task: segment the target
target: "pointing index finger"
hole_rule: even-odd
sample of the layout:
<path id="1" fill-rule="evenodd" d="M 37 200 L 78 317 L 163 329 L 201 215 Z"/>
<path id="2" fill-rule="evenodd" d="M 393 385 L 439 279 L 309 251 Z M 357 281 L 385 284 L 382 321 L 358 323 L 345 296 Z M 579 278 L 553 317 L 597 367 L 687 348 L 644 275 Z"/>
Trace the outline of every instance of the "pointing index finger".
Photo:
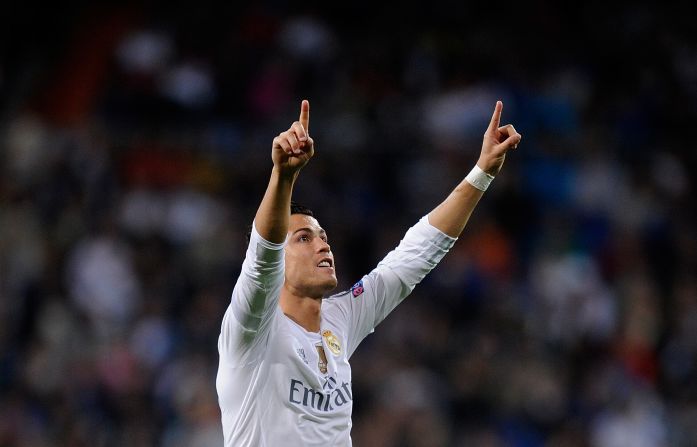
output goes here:
<path id="1" fill-rule="evenodd" d="M 495 107 L 488 130 L 490 131 L 494 131 L 498 129 L 500 125 L 500 121 L 503 105 L 501 101 L 497 101 Z"/>
<path id="2" fill-rule="evenodd" d="M 299 121 L 302 125 L 306 133 L 309 133 L 309 118 L 310 106 L 308 100 L 302 100 Z"/>

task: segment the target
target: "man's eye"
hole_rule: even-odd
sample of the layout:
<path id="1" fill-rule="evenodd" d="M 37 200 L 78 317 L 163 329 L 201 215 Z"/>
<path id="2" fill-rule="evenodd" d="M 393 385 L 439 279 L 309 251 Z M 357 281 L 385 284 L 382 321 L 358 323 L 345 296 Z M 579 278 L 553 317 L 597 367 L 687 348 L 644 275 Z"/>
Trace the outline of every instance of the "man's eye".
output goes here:
<path id="1" fill-rule="evenodd" d="M 302 242 L 308 242 L 310 240 L 309 236 L 305 235 L 301 235 L 298 240 Z"/>

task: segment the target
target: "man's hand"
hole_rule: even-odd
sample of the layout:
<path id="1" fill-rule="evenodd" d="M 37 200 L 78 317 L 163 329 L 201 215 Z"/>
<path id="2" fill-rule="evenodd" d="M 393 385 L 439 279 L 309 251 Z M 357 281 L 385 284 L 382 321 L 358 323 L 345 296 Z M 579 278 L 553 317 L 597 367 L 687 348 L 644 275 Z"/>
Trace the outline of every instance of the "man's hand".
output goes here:
<path id="1" fill-rule="evenodd" d="M 476 165 L 485 172 L 493 176 L 497 175 L 503 165 L 507 151 L 516 148 L 520 142 L 522 137 L 511 124 L 500 126 L 500 121 L 503 105 L 501 101 L 497 101 L 493 115 L 489 126 L 484 135 L 481 153 Z"/>
<path id="2" fill-rule="evenodd" d="M 272 159 L 275 167 L 283 174 L 296 174 L 301 168 L 305 166 L 310 159 L 314 154 L 314 144 L 313 140 L 309 135 L 309 101 L 303 100 L 301 104 L 301 108 L 299 120 L 294 122 L 288 130 L 279 134 L 273 141 L 272 150 Z"/>

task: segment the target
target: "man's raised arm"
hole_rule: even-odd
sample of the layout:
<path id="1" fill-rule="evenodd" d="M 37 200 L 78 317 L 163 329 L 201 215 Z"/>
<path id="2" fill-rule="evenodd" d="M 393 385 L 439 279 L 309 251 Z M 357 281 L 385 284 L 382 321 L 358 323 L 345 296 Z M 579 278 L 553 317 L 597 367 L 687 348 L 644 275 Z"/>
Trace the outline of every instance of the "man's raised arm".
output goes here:
<path id="1" fill-rule="evenodd" d="M 236 363 L 249 360 L 258 339 L 265 333 L 265 329 L 278 302 L 279 293 L 284 277 L 284 254 L 283 249 L 288 229 L 290 214 L 290 204 L 293 187 L 299 172 L 314 154 L 314 144 L 308 133 L 309 117 L 309 101 L 302 100 L 299 120 L 294 122 L 289 129 L 281 133 L 273 139 L 272 150 L 273 168 L 267 189 L 256 214 L 249 244 L 239 277 L 233 291 L 231 301 L 223 319 L 219 341 L 219 350 L 222 356 L 233 355 Z"/>
<path id="2" fill-rule="evenodd" d="M 372 272 L 362 278 L 351 290 L 353 296 L 366 295 L 361 299 L 345 299 L 342 304 L 348 306 L 351 327 L 347 350 L 351 355 L 362 339 L 370 333 L 414 288 L 441 260 L 453 245 L 465 226 L 474 209 L 491 181 L 501 168 L 508 150 L 516 147 L 522 138 L 511 125 L 499 126 L 503 104 L 498 101 L 483 140 L 482 149 L 477 165 L 443 202 L 408 230 L 398 246 L 387 255 Z"/>
<path id="3" fill-rule="evenodd" d="M 511 149 L 515 149 L 521 140 L 521 135 L 517 133 L 512 125 L 499 126 L 503 105 L 501 101 L 497 101 L 494 112 L 489 125 L 484 135 L 481 153 L 476 165 L 467 177 L 453 190 L 449 196 L 428 215 L 429 223 L 444 233 L 452 237 L 458 237 L 464 228 L 478 202 L 489 184 L 498 173 L 503 165 L 507 151 Z"/>
<path id="4" fill-rule="evenodd" d="M 285 241 L 288 229 L 290 213 L 290 204 L 293 186 L 299 172 L 314 154 L 314 143 L 309 134 L 309 103 L 306 99 L 301 102 L 301 108 L 299 120 L 294 122 L 288 130 L 279 134 L 273 141 L 272 150 L 273 169 L 269 183 L 264 196 L 255 217 L 255 228 L 262 238 L 273 243 L 281 243 Z"/>

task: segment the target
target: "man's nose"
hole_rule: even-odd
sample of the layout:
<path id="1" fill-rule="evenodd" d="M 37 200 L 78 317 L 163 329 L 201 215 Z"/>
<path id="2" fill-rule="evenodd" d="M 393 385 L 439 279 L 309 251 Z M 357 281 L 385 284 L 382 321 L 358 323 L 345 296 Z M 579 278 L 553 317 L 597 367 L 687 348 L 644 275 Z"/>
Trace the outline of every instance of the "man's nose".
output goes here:
<path id="1" fill-rule="evenodd" d="M 317 239 L 320 241 L 319 246 L 319 252 L 330 252 L 331 250 L 331 248 L 328 242 L 324 241 L 325 240 Z"/>

